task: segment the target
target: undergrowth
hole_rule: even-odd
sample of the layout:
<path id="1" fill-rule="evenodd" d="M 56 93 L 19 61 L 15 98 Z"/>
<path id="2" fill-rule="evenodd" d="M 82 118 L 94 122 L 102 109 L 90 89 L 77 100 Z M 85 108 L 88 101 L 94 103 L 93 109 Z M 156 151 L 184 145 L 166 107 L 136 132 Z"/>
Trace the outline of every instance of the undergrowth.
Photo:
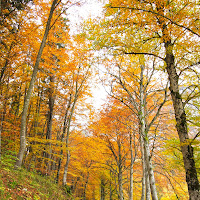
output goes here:
<path id="1" fill-rule="evenodd" d="M 4 154 L 3 153 L 0 163 L 0 199 L 3 200 L 13 199 L 14 200 L 63 200 L 70 199 L 67 195 L 67 194 L 66 190 L 62 187 L 56 184 L 48 177 L 44 177 L 40 175 L 35 172 L 30 172 L 23 168 L 18 169 L 14 169 L 15 159 L 16 161 L 16 155 L 12 152 L 8 152 Z"/>

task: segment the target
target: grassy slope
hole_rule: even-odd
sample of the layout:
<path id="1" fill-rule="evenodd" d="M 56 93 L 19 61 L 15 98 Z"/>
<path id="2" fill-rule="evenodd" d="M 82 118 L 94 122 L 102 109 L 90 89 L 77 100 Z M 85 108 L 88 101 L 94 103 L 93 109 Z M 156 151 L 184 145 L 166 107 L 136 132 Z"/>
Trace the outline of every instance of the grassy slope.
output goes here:
<path id="1" fill-rule="evenodd" d="M 6 157 L 3 157 L 0 163 L 0 199 L 3 200 L 9 199 L 18 200 L 47 200 L 45 199 L 57 200 L 68 199 L 67 195 L 64 189 L 51 181 L 48 177 L 43 177 L 34 172 L 29 172 L 25 169 L 15 170 L 13 166 L 14 166 L 13 159 L 7 155 Z"/>

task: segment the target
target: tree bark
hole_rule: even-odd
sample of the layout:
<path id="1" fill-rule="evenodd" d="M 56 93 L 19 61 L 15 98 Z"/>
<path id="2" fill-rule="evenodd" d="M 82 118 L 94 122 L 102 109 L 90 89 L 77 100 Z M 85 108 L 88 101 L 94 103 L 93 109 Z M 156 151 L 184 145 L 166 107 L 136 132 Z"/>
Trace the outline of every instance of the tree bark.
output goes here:
<path id="1" fill-rule="evenodd" d="M 109 192 L 110 200 L 112 200 L 112 195 L 113 197 L 112 193 L 113 195 L 112 184 L 112 171 L 110 169 L 110 189 L 109 187 L 110 191 Z"/>
<path id="2" fill-rule="evenodd" d="M 140 126 L 141 136 L 143 141 L 144 149 L 144 160 L 146 164 L 149 176 L 149 179 L 151 191 L 152 200 L 158 200 L 156 188 L 154 174 L 151 160 L 150 155 L 149 145 L 148 140 L 148 134 L 146 128 L 145 112 L 144 107 L 145 104 L 144 99 L 144 95 L 143 78 L 144 67 L 145 66 L 141 65 L 140 86 L 140 111 L 139 115 L 140 121 Z"/>
<path id="3" fill-rule="evenodd" d="M 146 170 L 145 172 L 146 168 L 145 165 L 144 150 L 143 139 L 141 135 L 140 137 L 140 142 L 141 146 L 140 144 L 141 148 L 142 162 L 142 167 L 143 171 L 142 176 L 142 187 L 141 200 L 145 200 L 145 176 Z"/>
<path id="4" fill-rule="evenodd" d="M 0 126 L 0 162 L 1 160 L 1 136 L 2 132 L 3 118 L 3 110 L 2 113 L 0 115 L 1 119 Z"/>
<path id="5" fill-rule="evenodd" d="M 86 191 L 88 183 L 89 177 L 89 171 L 87 174 L 86 181 L 84 186 L 83 195 L 83 200 L 86 200 Z"/>
<path id="6" fill-rule="evenodd" d="M 63 126 L 63 132 L 61 138 L 61 142 L 64 142 L 65 134 L 66 134 L 67 124 L 68 115 L 71 105 L 72 94 L 70 94 L 70 98 L 69 99 L 67 108 L 65 114 Z M 62 162 L 62 158 L 60 157 L 58 162 L 58 166 L 56 179 L 56 183 L 58 183 L 60 174 L 61 164 Z M 60 156 L 64 155 L 63 154 L 63 150 L 60 151 Z"/>
<path id="7" fill-rule="evenodd" d="M 54 75 L 50 75 L 50 85 L 48 93 L 49 93 L 48 96 L 49 100 L 48 101 L 49 108 L 47 118 L 47 127 L 46 138 L 47 140 L 51 140 L 52 138 L 52 128 L 53 118 L 53 114 L 55 98 L 54 91 L 54 87 L 53 85 L 55 81 L 55 79 Z M 52 153 L 51 142 L 46 144 L 49 146 L 48 154 L 46 151 L 46 157 L 48 158 L 47 163 L 47 173 L 48 175 L 51 169 L 51 165 L 53 163 L 49 160 L 52 158 Z"/>
<path id="8" fill-rule="evenodd" d="M 181 147 L 181 151 L 183 156 L 184 166 L 186 174 L 186 180 L 188 187 L 188 189 L 190 200 L 199 200 L 200 198 L 200 187 L 197 175 L 194 158 L 193 152 L 193 148 L 190 142 L 189 143 L 189 138 L 186 119 L 186 116 L 183 104 L 182 98 L 179 92 L 178 79 L 178 77 L 174 61 L 174 56 L 172 50 L 170 50 L 173 46 L 169 43 L 165 43 L 166 52 L 166 56 L 165 60 L 167 65 L 167 70 L 168 76 L 170 83 L 170 90 L 174 109 L 175 113 L 176 124 L 176 128 L 179 136 Z"/>
<path id="9" fill-rule="evenodd" d="M 11 50 L 14 44 L 14 42 L 12 42 L 8 50 L 6 58 L 5 63 L 2 69 L 1 68 L 0 79 L 0 87 L 2 84 L 4 78 L 6 76 L 4 75 L 6 70 L 9 63 L 9 56 L 11 52 Z"/>
<path id="10" fill-rule="evenodd" d="M 73 104 L 71 109 L 69 118 L 68 119 L 67 130 L 66 141 L 67 155 L 67 159 L 64 170 L 63 179 L 63 185 L 66 185 L 67 183 L 67 179 L 68 167 L 70 159 L 69 160 L 70 156 L 70 152 L 68 148 L 69 148 L 69 139 L 70 131 L 71 123 L 75 108 L 76 103 L 78 99 L 78 79 L 76 82 L 75 90 L 75 94 Z"/>
<path id="11" fill-rule="evenodd" d="M 68 169 L 70 158 L 70 153 L 68 149 L 67 151 L 67 158 L 64 169 L 63 180 L 63 184 L 64 186 L 67 185 L 67 179 Z"/>
<path id="12" fill-rule="evenodd" d="M 129 200 L 133 200 L 133 167 L 134 163 L 133 148 L 133 143 L 132 145 L 133 142 L 132 135 L 130 132 L 130 148 L 131 158 L 130 173 L 130 187 L 129 196 Z"/>
<path id="13" fill-rule="evenodd" d="M 150 196 L 151 192 L 150 187 L 149 175 L 146 163 L 145 164 L 144 172 L 145 186 L 145 190 L 146 188 L 145 192 L 146 194 L 145 198 L 146 200 L 150 200 L 151 199 Z"/>
<path id="14" fill-rule="evenodd" d="M 148 200 L 152 199 L 150 197 L 151 190 L 150 189 L 149 179 L 149 175 L 147 167 L 146 159 L 146 155 L 144 151 L 144 143 L 142 135 L 140 139 L 141 146 L 142 162 L 143 171 L 142 184 L 142 191 L 141 200 Z"/>
<path id="15" fill-rule="evenodd" d="M 119 167 L 118 177 L 119 191 L 119 200 L 123 200 L 123 188 L 122 175 L 122 169 L 123 168 Z"/>
<path id="16" fill-rule="evenodd" d="M 21 118 L 20 138 L 20 147 L 15 166 L 16 168 L 21 167 L 24 155 L 26 148 L 26 121 L 27 113 L 29 105 L 32 92 L 35 83 L 39 65 L 44 47 L 46 43 L 46 41 L 50 28 L 51 20 L 53 16 L 53 13 L 56 7 L 58 0 L 53 0 L 51 7 L 50 13 L 48 19 L 45 31 L 42 42 L 41 43 L 40 48 L 37 55 L 36 62 L 34 66 L 34 67 L 31 80 L 29 86 L 28 91 L 25 98 L 22 115 Z"/>
<path id="17" fill-rule="evenodd" d="M 163 17 L 161 17 L 164 16 L 164 6 L 161 2 L 161 4 L 156 4 L 156 5 L 158 11 L 162 16 L 159 16 L 158 17 L 158 22 L 162 31 L 162 37 L 165 49 L 165 61 L 167 66 L 166 69 L 168 74 L 168 78 L 170 83 L 170 87 L 169 87 L 171 94 L 171 96 L 175 113 L 176 125 L 176 127 L 178 134 L 181 146 L 181 150 L 183 157 L 184 166 L 186 174 L 186 180 L 188 188 L 189 195 L 189 199 L 192 200 L 199 200 L 200 198 L 200 186 L 197 175 L 193 153 L 193 148 L 190 142 L 189 143 L 189 138 L 187 126 L 186 115 L 185 110 L 183 105 L 183 101 L 179 91 L 179 84 L 178 82 L 179 78 L 176 69 L 175 60 L 173 52 L 173 43 L 172 43 L 170 34 L 167 28 L 167 23 Z"/>
<path id="18" fill-rule="evenodd" d="M 123 180 L 122 169 L 122 165 L 121 150 L 121 144 L 119 140 L 118 143 L 119 156 L 118 167 L 118 181 L 119 195 L 119 200 L 123 200 Z"/>
<path id="19" fill-rule="evenodd" d="M 54 75 L 50 75 L 50 85 L 48 93 L 49 93 L 48 96 L 49 100 L 48 101 L 49 108 L 47 118 L 47 126 L 46 139 L 52 139 L 52 129 L 53 115 L 54 105 L 55 99 L 54 90 L 54 86 L 51 85 L 53 85 L 55 81 L 54 79 L 55 79 Z"/>
<path id="20" fill-rule="evenodd" d="M 70 115 L 68 121 L 67 131 L 66 140 L 67 156 L 67 160 L 65 164 L 64 172 L 63 177 L 63 185 L 66 185 L 67 183 L 67 179 L 68 167 L 70 159 L 70 153 L 68 147 L 69 149 L 69 138 L 70 130 L 71 122 L 75 107 L 76 99 L 75 99 L 73 103 L 73 104 Z"/>
<path id="21" fill-rule="evenodd" d="M 100 187 L 101 195 L 100 200 L 105 200 L 105 188 L 106 184 L 104 178 L 105 177 L 101 177 L 101 182 Z"/>

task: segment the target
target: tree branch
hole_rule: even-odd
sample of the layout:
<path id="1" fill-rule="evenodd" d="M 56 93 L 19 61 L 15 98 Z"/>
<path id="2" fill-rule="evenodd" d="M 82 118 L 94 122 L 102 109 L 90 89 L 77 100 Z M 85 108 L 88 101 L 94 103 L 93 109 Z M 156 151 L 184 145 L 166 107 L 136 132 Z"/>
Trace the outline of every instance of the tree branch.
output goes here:
<path id="1" fill-rule="evenodd" d="M 156 57 L 164 61 L 165 61 L 165 59 L 159 56 L 152 53 L 149 53 L 145 52 L 147 53 L 143 52 L 124 52 L 124 54 L 129 55 L 147 55 Z"/>
<path id="2" fill-rule="evenodd" d="M 200 35 L 191 29 L 183 25 L 179 24 L 168 17 L 165 16 L 161 14 L 151 10 L 142 9 L 138 8 L 129 7 L 121 6 L 122 7 L 118 6 L 120 7 L 114 6 L 109 6 L 109 8 L 116 8 L 121 9 L 119 8 L 126 9 L 141 11 L 151 13 L 162 17 L 168 20 L 173 24 L 177 26 L 185 29 L 186 30 L 187 30 L 192 33 L 198 36 L 199 38 L 200 36 Z"/>

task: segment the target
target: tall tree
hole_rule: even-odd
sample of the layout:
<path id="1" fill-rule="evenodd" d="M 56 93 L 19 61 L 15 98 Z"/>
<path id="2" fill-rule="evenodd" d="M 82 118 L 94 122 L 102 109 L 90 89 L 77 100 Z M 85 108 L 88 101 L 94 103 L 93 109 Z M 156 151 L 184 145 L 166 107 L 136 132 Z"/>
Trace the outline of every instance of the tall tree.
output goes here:
<path id="1" fill-rule="evenodd" d="M 192 66 L 198 66 L 199 62 L 198 51 L 199 53 L 198 43 L 193 41 L 197 41 L 199 36 L 199 24 L 197 17 L 199 14 L 196 1 L 189 2 L 187 1 L 162 1 L 158 0 L 152 1 L 133 1 L 129 2 L 121 0 L 122 1 L 117 1 L 111 0 L 107 6 L 107 15 L 116 16 L 114 17 L 106 18 L 102 28 L 104 25 L 105 30 L 111 25 L 113 29 L 108 29 L 102 34 L 104 40 L 100 37 L 97 43 L 99 48 L 106 47 L 115 52 L 127 54 L 142 54 L 148 56 L 154 56 L 163 65 L 162 68 L 167 71 L 168 77 L 170 84 L 170 90 L 174 108 L 176 122 L 176 126 L 180 141 L 186 175 L 186 183 L 187 181 L 189 195 L 191 200 L 195 200 L 199 199 L 199 183 L 193 155 L 193 148 L 189 140 L 189 135 L 187 127 L 187 120 L 183 100 L 180 93 L 179 82 L 180 78 L 179 73 L 180 71 L 189 69 Z M 146 47 L 138 51 L 138 46 Z M 138 37 L 138 33 L 142 34 Z M 104 36 L 109 35 L 110 37 Z"/>
<path id="2" fill-rule="evenodd" d="M 39 65 L 44 47 L 46 43 L 47 37 L 48 36 L 51 25 L 51 21 L 53 16 L 54 10 L 55 10 L 57 6 L 58 0 L 53 0 L 46 27 L 45 31 L 37 56 L 33 71 L 31 81 L 24 101 L 23 113 L 22 111 L 21 121 L 20 140 L 20 147 L 19 152 L 17 157 L 18 159 L 15 166 L 17 167 L 21 167 L 23 158 L 26 148 L 26 121 L 27 113 L 31 96 L 33 88 L 35 83 Z"/>

